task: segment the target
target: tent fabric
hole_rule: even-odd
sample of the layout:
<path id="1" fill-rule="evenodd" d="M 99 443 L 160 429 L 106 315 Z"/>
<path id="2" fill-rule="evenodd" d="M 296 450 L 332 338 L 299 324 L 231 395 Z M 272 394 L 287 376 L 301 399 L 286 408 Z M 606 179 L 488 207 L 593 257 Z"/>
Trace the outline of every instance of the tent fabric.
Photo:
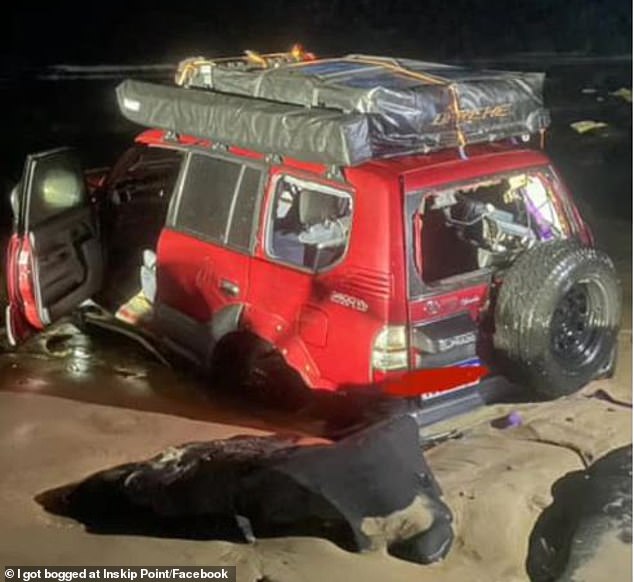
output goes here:
<path id="1" fill-rule="evenodd" d="M 482 71 L 418 61 L 352 55 L 347 57 L 290 64 L 270 69 L 205 65 L 190 77 L 188 88 L 169 87 L 126 80 L 117 90 L 121 110 L 126 117 L 140 124 L 172 130 L 262 152 L 290 156 L 301 160 L 347 166 L 359 164 L 371 159 L 431 151 L 470 144 L 494 141 L 539 132 L 549 125 L 549 116 L 542 99 L 543 73 L 517 73 L 498 71 Z"/>
<path id="2" fill-rule="evenodd" d="M 211 140 L 215 142 L 242 147 L 266 154 L 286 155 L 305 161 L 346 166 L 358 164 L 372 157 L 368 136 L 369 128 L 367 119 L 361 114 L 347 114 L 330 110 L 312 110 L 301 107 L 206 91 L 184 89 L 142 82 L 126 80 L 116 88 L 120 109 L 126 118 L 143 126 L 157 128 Z"/>

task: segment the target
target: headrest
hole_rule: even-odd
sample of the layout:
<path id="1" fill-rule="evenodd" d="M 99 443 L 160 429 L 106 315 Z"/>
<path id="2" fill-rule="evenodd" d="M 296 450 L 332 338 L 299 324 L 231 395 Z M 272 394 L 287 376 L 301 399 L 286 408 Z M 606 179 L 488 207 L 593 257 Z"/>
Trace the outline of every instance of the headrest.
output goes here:
<path id="1" fill-rule="evenodd" d="M 328 219 L 333 220 L 339 216 L 340 212 L 340 199 L 336 196 L 312 190 L 305 189 L 300 191 L 299 198 L 299 210 L 300 222 L 305 225 L 311 225 L 323 222 Z"/>

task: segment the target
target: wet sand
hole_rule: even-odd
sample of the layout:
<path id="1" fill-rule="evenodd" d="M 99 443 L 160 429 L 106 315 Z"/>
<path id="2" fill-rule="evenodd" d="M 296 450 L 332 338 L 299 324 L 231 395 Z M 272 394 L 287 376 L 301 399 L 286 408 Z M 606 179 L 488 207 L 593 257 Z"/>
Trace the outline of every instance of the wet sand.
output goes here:
<path id="1" fill-rule="evenodd" d="M 328 541 L 305 538 L 262 539 L 253 544 L 175 540 L 118 535 L 102 536 L 86 533 L 80 523 L 46 513 L 34 499 L 39 493 L 74 482 L 105 467 L 153 455 L 168 445 L 263 432 L 238 422 L 238 414 L 230 423 L 227 409 L 220 422 L 209 420 L 216 407 L 212 403 L 188 399 L 189 405 L 204 408 L 208 417 L 204 422 L 175 413 L 148 411 L 149 406 L 111 406 L 81 395 L 85 391 L 123 391 L 143 398 L 147 380 L 134 376 L 114 377 L 95 388 L 90 378 L 76 377 L 71 390 L 66 387 L 55 396 L 50 384 L 33 377 L 33 369 L 9 366 L 9 373 L 0 373 L 0 463 L 6 469 L 0 484 L 0 564 L 32 564 L 135 565 L 238 564 L 239 580 L 322 580 L 325 573 L 332 581 L 401 579 L 432 580 L 525 580 L 526 544 L 536 519 L 551 500 L 550 487 L 561 475 L 580 468 L 608 451 L 631 442 L 631 332 L 621 332 L 622 359 L 616 377 L 589 385 L 580 393 L 553 402 L 490 406 L 432 427 L 427 432 L 458 431 L 459 436 L 428 450 L 426 455 L 454 514 L 456 539 L 447 560 L 433 566 L 419 566 L 394 559 L 381 548 L 362 555 L 347 553 Z M 631 557 L 631 545 L 606 553 L 606 559 L 622 561 L 617 579 L 626 580 Z M 512 410 L 520 412 L 524 423 L 518 428 L 495 429 L 490 422 Z M 67 373 L 70 360 L 66 356 L 46 360 L 48 379 Z M 159 402 L 173 397 L 170 390 L 151 396 Z"/>

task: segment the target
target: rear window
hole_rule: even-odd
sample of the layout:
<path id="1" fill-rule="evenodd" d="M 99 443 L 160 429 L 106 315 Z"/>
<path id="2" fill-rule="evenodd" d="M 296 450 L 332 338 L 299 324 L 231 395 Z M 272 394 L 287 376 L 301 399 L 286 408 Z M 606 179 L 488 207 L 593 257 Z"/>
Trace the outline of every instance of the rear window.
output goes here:
<path id="1" fill-rule="evenodd" d="M 430 190 L 423 193 L 418 207 L 411 218 L 413 253 L 424 283 L 432 285 L 454 277 L 489 268 L 506 268 L 524 250 L 541 241 L 566 238 L 574 232 L 565 204 L 557 193 L 553 175 L 546 167 L 501 175 L 487 177 L 463 183 Z"/>
<path id="2" fill-rule="evenodd" d="M 244 250 L 249 250 L 254 232 L 262 175 L 261 169 L 241 164 L 237 161 L 214 157 L 203 154 L 192 154 L 183 181 L 180 198 L 173 223 L 174 227 L 205 240 L 209 240 Z"/>

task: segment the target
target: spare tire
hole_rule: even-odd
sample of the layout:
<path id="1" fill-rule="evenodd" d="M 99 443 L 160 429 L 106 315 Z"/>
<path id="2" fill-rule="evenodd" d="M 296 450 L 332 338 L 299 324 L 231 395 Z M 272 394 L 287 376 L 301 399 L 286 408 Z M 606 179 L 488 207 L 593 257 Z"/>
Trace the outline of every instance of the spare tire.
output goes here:
<path id="1" fill-rule="evenodd" d="M 614 356 L 621 310 L 621 292 L 613 263 L 607 255 L 595 249 L 584 247 L 573 241 L 566 240 L 539 244 L 521 255 L 505 274 L 499 292 L 495 309 L 495 324 L 494 345 L 510 376 L 533 389 L 540 395 L 552 398 L 571 393 L 587 383 L 612 364 Z"/>

